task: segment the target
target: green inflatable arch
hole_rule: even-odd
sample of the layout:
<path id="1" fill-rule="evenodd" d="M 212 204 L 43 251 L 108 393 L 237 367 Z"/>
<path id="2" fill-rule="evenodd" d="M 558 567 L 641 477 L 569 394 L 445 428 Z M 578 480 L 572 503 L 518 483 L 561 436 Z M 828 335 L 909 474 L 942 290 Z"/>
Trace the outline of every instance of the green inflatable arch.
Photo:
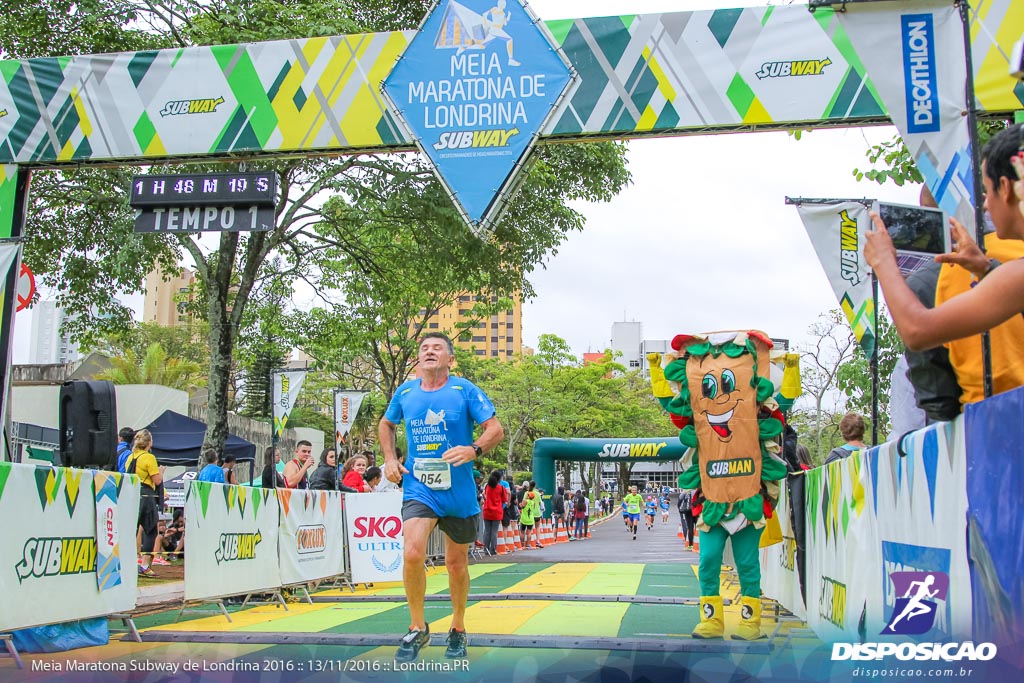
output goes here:
<path id="1" fill-rule="evenodd" d="M 555 461 L 590 462 L 651 462 L 680 460 L 688 449 L 679 442 L 678 437 L 674 436 L 640 439 L 616 439 L 582 438 L 571 439 L 543 438 L 536 440 L 533 450 L 533 475 L 538 487 L 546 491 L 543 497 L 546 513 L 550 514 L 550 499 L 555 489 Z"/>

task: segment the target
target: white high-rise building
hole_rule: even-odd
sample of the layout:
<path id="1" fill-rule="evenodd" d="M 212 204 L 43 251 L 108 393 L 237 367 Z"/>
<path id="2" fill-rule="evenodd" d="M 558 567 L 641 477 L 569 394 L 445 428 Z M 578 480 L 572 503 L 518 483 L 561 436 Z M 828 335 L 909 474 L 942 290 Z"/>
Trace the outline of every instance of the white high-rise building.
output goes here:
<path id="1" fill-rule="evenodd" d="M 613 322 L 611 333 L 611 349 L 617 354 L 622 353 L 616 360 L 630 371 L 642 369 L 642 358 L 640 354 L 642 338 L 642 322 Z"/>
<path id="2" fill-rule="evenodd" d="M 67 316 L 63 310 L 59 308 L 56 301 L 38 301 L 32 308 L 33 314 L 29 354 L 29 364 L 36 365 L 66 364 L 78 361 L 81 357 L 77 345 L 71 342 L 69 335 L 61 333 L 61 327 Z"/>

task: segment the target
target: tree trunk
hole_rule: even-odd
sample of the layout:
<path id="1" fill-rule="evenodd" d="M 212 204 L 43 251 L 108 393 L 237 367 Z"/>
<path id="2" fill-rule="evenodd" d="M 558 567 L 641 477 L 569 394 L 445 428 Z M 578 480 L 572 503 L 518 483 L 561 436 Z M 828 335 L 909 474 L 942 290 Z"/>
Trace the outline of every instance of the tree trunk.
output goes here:
<path id="1" fill-rule="evenodd" d="M 221 243 L 214 268 L 209 268 L 204 282 L 208 298 L 208 315 L 211 322 L 210 337 L 210 375 L 208 379 L 208 397 L 206 441 L 222 455 L 228 434 L 228 390 L 233 359 L 233 350 L 237 328 L 237 316 L 231 314 L 242 311 L 228 311 L 228 300 L 238 243 L 238 233 L 223 233 L 221 237 Z M 234 304 L 244 306 L 244 300 Z"/>

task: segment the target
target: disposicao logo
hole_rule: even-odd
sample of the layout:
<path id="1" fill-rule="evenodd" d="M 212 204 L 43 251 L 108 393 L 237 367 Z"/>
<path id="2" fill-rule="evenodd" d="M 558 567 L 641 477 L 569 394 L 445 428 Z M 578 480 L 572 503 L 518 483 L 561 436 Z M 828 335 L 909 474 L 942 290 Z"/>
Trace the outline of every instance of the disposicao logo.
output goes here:
<path id="1" fill-rule="evenodd" d="M 161 116 L 165 117 L 169 115 L 181 115 L 211 113 L 216 112 L 218 106 L 225 101 L 223 97 L 209 98 L 188 100 L 170 101 L 165 104 L 160 112 Z"/>
<path id="2" fill-rule="evenodd" d="M 890 577 L 895 589 L 897 597 L 891 619 L 882 633 L 887 634 L 919 635 L 928 632 L 934 624 L 937 611 L 937 600 L 946 600 L 949 587 L 949 576 L 942 572 L 903 571 L 890 573 Z"/>
<path id="3" fill-rule="evenodd" d="M 826 67 L 832 64 L 829 57 L 819 60 L 801 60 L 764 63 L 756 75 L 759 79 L 822 75 Z"/>
<path id="4" fill-rule="evenodd" d="M 935 60 L 936 52 L 932 14 L 916 14 L 901 16 L 905 85 L 907 109 L 907 126 L 909 134 L 939 132 L 941 128 L 938 106 L 938 89 Z"/>

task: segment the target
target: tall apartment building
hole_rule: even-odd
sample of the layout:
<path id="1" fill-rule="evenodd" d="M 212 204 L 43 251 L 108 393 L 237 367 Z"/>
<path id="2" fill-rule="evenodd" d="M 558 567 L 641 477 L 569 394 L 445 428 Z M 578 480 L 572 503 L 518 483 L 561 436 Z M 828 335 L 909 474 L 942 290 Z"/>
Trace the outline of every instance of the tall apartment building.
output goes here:
<path id="1" fill-rule="evenodd" d="M 165 327 L 172 327 L 177 325 L 183 316 L 183 306 L 181 302 L 181 296 L 187 294 L 195 278 L 194 272 L 186 268 L 182 268 L 178 274 L 165 281 L 163 273 L 159 270 L 151 271 L 146 277 L 143 316 L 143 322 L 152 322 Z"/>
<path id="2" fill-rule="evenodd" d="M 54 300 L 44 300 L 36 303 L 32 309 L 33 315 L 30 340 L 29 363 L 33 365 L 62 364 L 73 363 L 81 358 L 77 345 L 72 342 L 69 335 L 61 331 L 61 327 L 67 316 Z"/>
<path id="3" fill-rule="evenodd" d="M 483 295 L 462 294 L 452 303 L 441 307 L 427 324 L 426 331 L 441 331 L 451 335 L 456 346 L 466 350 L 472 349 L 476 355 L 507 359 L 522 352 L 522 301 L 518 294 L 514 297 L 511 308 L 502 310 L 475 323 L 473 327 L 456 336 L 455 332 L 459 322 L 471 319 L 474 315 L 472 309 L 477 302 L 486 301 L 487 297 Z M 491 301 L 496 302 L 498 298 L 492 297 Z"/>

